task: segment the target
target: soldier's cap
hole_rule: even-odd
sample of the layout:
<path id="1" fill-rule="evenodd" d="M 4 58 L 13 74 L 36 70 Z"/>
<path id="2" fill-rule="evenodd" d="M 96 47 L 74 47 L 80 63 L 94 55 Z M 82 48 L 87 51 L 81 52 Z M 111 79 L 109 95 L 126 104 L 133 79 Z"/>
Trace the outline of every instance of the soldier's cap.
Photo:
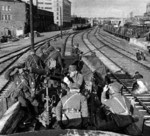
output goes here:
<path id="1" fill-rule="evenodd" d="M 74 45 L 75 48 L 79 47 L 79 44 L 78 43 Z"/>
<path id="2" fill-rule="evenodd" d="M 110 90 L 114 91 L 114 93 L 120 93 L 123 86 L 122 84 L 121 86 L 121 84 L 117 82 L 114 82 L 108 85 Z"/>
<path id="3" fill-rule="evenodd" d="M 69 72 L 76 71 L 77 70 L 77 66 L 75 65 L 69 65 Z"/>
<path id="4" fill-rule="evenodd" d="M 134 77 L 132 78 L 137 79 L 142 79 L 144 77 L 137 71 L 136 70 Z"/>

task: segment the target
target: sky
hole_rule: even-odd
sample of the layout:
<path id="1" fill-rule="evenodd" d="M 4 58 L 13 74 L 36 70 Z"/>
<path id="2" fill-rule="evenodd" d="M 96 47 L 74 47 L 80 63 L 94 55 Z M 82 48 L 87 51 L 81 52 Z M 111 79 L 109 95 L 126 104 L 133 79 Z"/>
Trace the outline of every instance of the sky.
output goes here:
<path id="1" fill-rule="evenodd" d="M 150 2 L 150 0 L 70 0 L 72 3 L 72 15 L 76 15 L 84 17 L 125 17 L 129 16 L 129 13 L 132 12 L 133 12 L 133 15 L 143 15 L 146 11 L 146 4 Z"/>

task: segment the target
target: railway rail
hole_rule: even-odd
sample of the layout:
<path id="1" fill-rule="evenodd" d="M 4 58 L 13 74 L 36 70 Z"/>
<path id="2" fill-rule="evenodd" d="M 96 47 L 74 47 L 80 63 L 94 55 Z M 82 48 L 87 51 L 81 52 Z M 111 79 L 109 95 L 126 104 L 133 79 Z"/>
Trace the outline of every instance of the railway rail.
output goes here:
<path id="1" fill-rule="evenodd" d="M 122 92 L 125 97 L 129 100 L 134 99 L 135 101 L 135 108 L 140 112 L 142 112 L 143 120 L 139 123 L 141 123 L 141 127 L 143 124 L 142 125 L 144 119 L 144 122 L 146 119 L 147 124 L 150 125 L 150 121 L 149 123 L 150 117 L 150 94 L 144 94 L 138 95 L 138 96 L 132 93 L 132 86 L 134 82 L 134 80 L 130 74 L 126 71 L 123 70 L 119 65 L 109 58 L 102 52 L 100 50 L 89 38 L 89 33 L 92 31 L 89 31 L 87 35 L 86 33 L 83 37 L 84 42 L 88 49 L 92 52 L 94 51 L 90 49 L 92 48 L 89 48 L 89 45 L 87 45 L 90 43 L 90 47 L 91 46 L 92 46 L 98 51 L 111 61 L 124 72 L 115 73 L 112 72 L 111 75 L 112 80 L 116 80 L 121 83 L 124 87 L 124 91 Z M 88 43 L 85 40 L 85 36 L 86 38 L 87 39 L 89 43 Z"/>
<path id="2" fill-rule="evenodd" d="M 119 47 L 114 44 L 109 42 L 108 40 L 107 42 L 105 38 L 104 40 L 104 38 L 100 36 L 100 39 L 96 34 L 96 39 L 101 43 L 110 49 L 116 52 L 122 56 L 135 63 L 143 67 L 144 69 L 149 70 L 150 70 L 150 65 L 147 63 L 146 65 L 144 62 L 140 62 L 136 60 L 136 56 L 132 54 L 127 51 L 126 51 L 123 49 Z M 109 45 L 111 44 L 112 46 Z"/>

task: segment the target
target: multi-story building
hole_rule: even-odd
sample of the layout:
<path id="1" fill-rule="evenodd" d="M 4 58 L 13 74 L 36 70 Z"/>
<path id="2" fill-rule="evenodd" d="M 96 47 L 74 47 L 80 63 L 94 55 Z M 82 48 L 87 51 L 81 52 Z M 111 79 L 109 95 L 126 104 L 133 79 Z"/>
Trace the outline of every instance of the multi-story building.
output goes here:
<path id="1" fill-rule="evenodd" d="M 68 0 L 33 0 L 33 4 L 34 2 L 36 6 L 40 9 L 52 12 L 54 13 L 54 23 L 58 25 L 58 26 L 62 26 L 61 25 L 65 27 L 66 26 L 70 26 L 71 24 L 71 2 Z M 26 2 L 29 3 L 29 0 L 23 0 L 21 0 Z"/>
<path id="2" fill-rule="evenodd" d="M 28 33 L 30 29 L 30 20 L 29 9 L 29 4 L 22 2 L 21 2 L 14 0 L 1 0 L 0 5 L 0 35 L 15 35 L 13 36 L 20 34 Z M 34 6 L 33 7 L 33 12 L 34 26 L 34 30 L 41 32 L 44 31 L 49 31 L 51 30 L 51 26 L 54 24 L 53 17 L 53 13 L 38 9 Z"/>
<path id="3" fill-rule="evenodd" d="M 54 13 L 54 20 L 55 24 L 57 24 L 58 26 L 62 26 L 61 25 L 65 27 L 66 26 L 70 26 L 71 24 L 71 2 L 68 0 L 38 0 L 38 8 L 45 10 L 50 11 Z"/>
<path id="4" fill-rule="evenodd" d="M 53 12 L 53 0 L 37 0 L 37 5 L 39 9 L 42 9 L 48 11 Z"/>

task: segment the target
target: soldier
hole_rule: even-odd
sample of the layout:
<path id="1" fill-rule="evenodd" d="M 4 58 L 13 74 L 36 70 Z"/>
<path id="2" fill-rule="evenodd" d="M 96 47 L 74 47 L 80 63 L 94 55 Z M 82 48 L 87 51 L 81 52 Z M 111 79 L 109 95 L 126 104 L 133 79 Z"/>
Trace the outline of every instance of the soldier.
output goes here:
<path id="1" fill-rule="evenodd" d="M 77 69 L 76 65 L 70 65 L 69 68 L 69 75 L 68 76 L 64 78 L 64 82 L 67 84 L 70 89 L 79 89 L 77 90 L 82 89 L 83 85 L 83 75 L 77 71 Z"/>
<path id="2" fill-rule="evenodd" d="M 72 89 L 69 90 L 68 94 L 61 98 L 61 99 L 56 108 L 56 117 L 59 124 L 61 128 L 72 128 L 77 129 L 81 128 L 83 129 L 87 127 L 88 119 L 88 110 L 87 101 L 85 97 L 86 96 L 84 96 L 76 90 Z"/>
<path id="3" fill-rule="evenodd" d="M 141 58 L 141 59 L 145 61 L 146 59 L 146 58 L 143 52 L 142 51 L 140 52 Z"/>
<path id="4" fill-rule="evenodd" d="M 35 84 L 33 79 L 31 78 L 33 77 L 30 77 L 29 73 L 24 71 L 21 67 L 21 69 L 16 66 L 14 66 L 14 67 L 10 69 L 5 73 L 5 77 L 7 80 L 11 80 L 13 83 L 12 87 L 11 88 L 12 90 L 10 94 L 13 101 L 16 102 L 14 101 L 19 101 L 21 105 L 21 106 L 26 113 L 33 114 L 38 114 L 38 101 L 35 99 L 34 94 L 35 87 L 34 84 Z M 30 108 L 33 106 L 34 107 L 34 111 L 33 108 Z"/>
<path id="5" fill-rule="evenodd" d="M 73 52 L 73 56 L 78 56 L 82 53 L 79 49 L 79 45 L 78 42 L 75 46 L 74 44 Z"/>
<path id="6" fill-rule="evenodd" d="M 141 54 L 139 50 L 136 52 L 136 55 L 137 61 L 141 60 Z"/>
<path id="7" fill-rule="evenodd" d="M 45 69 L 44 71 L 45 66 L 43 62 L 40 57 L 36 55 L 35 51 L 31 50 L 33 51 L 30 51 L 30 54 L 25 61 L 25 66 L 26 68 L 31 70 L 33 72 L 37 74 L 45 74 Z"/>
<path id="8" fill-rule="evenodd" d="M 138 71 L 136 72 L 135 73 L 135 74 L 133 78 L 135 79 L 135 84 L 134 82 L 132 90 L 134 94 L 137 94 L 148 93 L 148 89 L 146 84 L 148 83 L 145 83 L 144 79 L 143 81 L 143 77 Z"/>
<path id="9" fill-rule="evenodd" d="M 45 62 L 46 62 L 46 63 L 49 68 L 50 69 L 61 68 L 62 71 L 63 67 L 62 62 L 61 52 L 61 48 L 57 47 L 57 48 L 50 52 L 50 53 Z"/>
<path id="10" fill-rule="evenodd" d="M 35 81 L 36 83 L 36 90 L 40 91 L 39 90 L 42 85 L 41 84 L 43 80 L 42 77 L 42 75 L 44 75 L 48 74 L 49 71 L 46 69 L 45 70 L 45 65 L 41 58 L 40 57 L 36 55 L 35 51 L 31 51 L 30 54 L 25 61 L 24 65 L 23 63 L 22 66 L 23 67 L 27 67 L 25 68 L 29 70 L 31 75 Z"/>
<path id="11" fill-rule="evenodd" d="M 113 82 L 115 83 L 112 83 L 108 85 L 107 84 L 104 88 L 104 92 L 103 90 L 101 98 L 102 103 L 109 107 L 111 108 L 109 109 L 111 109 L 113 113 L 125 115 L 128 115 L 129 113 L 129 111 L 126 105 L 124 97 L 121 95 L 121 91 L 122 85 L 117 82 Z M 107 90 L 109 94 L 109 99 L 106 98 L 106 94 Z"/>

